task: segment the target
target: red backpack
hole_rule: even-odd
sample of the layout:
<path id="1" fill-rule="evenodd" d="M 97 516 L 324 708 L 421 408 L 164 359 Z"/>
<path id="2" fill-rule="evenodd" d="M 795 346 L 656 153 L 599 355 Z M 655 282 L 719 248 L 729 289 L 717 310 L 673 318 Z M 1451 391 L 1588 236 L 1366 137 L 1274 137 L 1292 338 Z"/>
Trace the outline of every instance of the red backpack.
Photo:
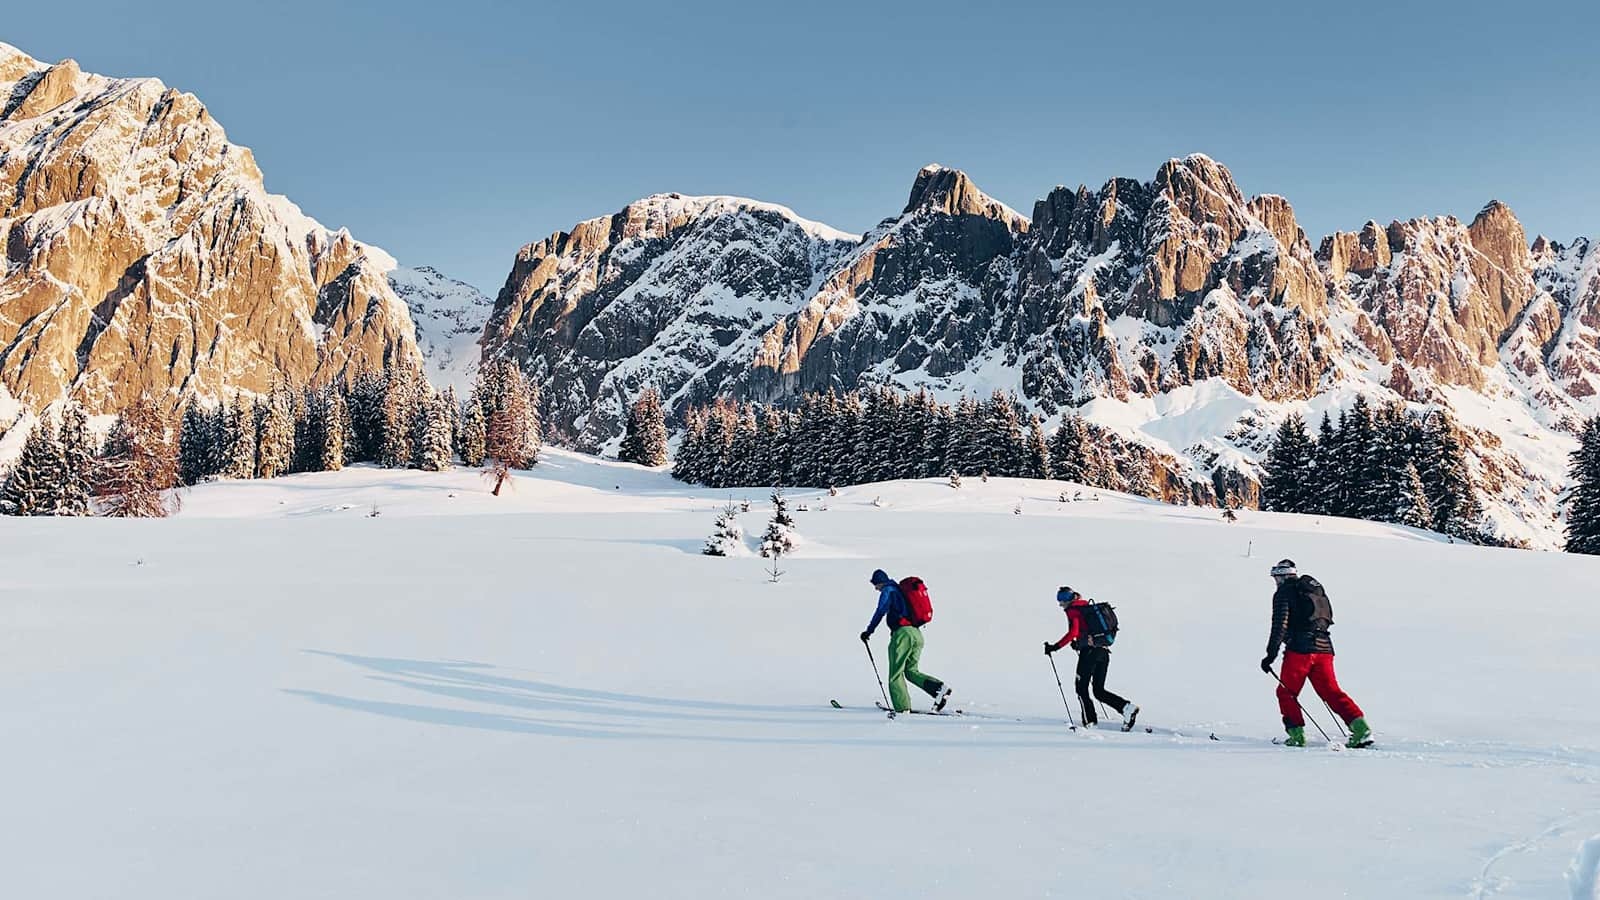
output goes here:
<path id="1" fill-rule="evenodd" d="M 907 624 L 919 627 L 928 623 L 933 617 L 931 601 L 926 585 L 919 577 L 911 576 L 900 581 L 898 585 L 907 602 L 908 619 Z"/>

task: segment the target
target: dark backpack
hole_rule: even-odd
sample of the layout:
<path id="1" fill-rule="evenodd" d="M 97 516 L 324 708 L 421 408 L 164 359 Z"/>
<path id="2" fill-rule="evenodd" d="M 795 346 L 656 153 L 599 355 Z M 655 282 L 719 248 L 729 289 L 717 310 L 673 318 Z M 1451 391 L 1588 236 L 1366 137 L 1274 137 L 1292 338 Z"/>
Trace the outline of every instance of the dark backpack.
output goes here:
<path id="1" fill-rule="evenodd" d="M 925 584 L 921 579 L 915 576 L 910 576 L 900 581 L 898 585 L 906 601 L 907 615 L 906 623 L 918 627 L 927 624 L 933 617 L 931 599 Z"/>
<path id="2" fill-rule="evenodd" d="M 1307 575 L 1296 578 L 1295 590 L 1290 603 L 1290 628 L 1294 631 L 1325 632 L 1333 623 L 1333 615 L 1330 601 L 1322 585 L 1313 577 Z"/>
<path id="3" fill-rule="evenodd" d="M 1114 641 L 1119 628 L 1118 619 L 1113 606 L 1108 603 L 1092 601 L 1081 609 L 1080 616 L 1082 634 L 1089 646 L 1110 646 Z"/>

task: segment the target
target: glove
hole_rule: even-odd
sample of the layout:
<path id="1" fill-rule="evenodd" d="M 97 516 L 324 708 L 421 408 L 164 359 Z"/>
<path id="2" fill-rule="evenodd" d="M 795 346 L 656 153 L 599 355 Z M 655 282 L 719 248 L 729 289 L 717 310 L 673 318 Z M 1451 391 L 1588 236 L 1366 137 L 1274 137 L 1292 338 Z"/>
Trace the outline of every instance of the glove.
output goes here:
<path id="1" fill-rule="evenodd" d="M 1272 666 L 1276 659 L 1276 654 L 1272 654 L 1263 658 L 1260 664 L 1261 671 L 1266 674 L 1274 674 L 1272 670 Z"/>
<path id="2" fill-rule="evenodd" d="M 872 635 L 871 631 L 862 631 L 859 637 L 863 643 L 868 643 Z"/>
<path id="3" fill-rule="evenodd" d="M 1047 656 L 1052 655 L 1057 649 L 1053 642 L 1044 642 L 1044 651 Z"/>

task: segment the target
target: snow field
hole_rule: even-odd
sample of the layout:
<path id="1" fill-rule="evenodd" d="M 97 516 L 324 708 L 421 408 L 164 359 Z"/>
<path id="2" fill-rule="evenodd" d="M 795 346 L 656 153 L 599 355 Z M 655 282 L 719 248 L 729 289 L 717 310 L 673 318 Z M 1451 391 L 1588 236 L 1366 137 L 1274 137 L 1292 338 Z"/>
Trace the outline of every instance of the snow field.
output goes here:
<path id="1" fill-rule="evenodd" d="M 690 490 L 660 474 L 554 451 L 498 500 L 476 474 L 369 470 L 201 486 L 173 521 L 0 520 L 0 740 L 8 775 L 0 844 L 16 854 L 0 872 L 0 896 L 462 897 L 611 896 L 709 897 L 1073 896 L 1152 897 L 1580 897 L 1591 900 L 1600 806 L 1600 704 L 1595 704 L 1596 560 L 1456 546 L 1391 526 L 1247 512 L 1229 526 L 1212 509 L 1169 507 L 1114 495 L 1062 505 L 1059 484 L 967 479 L 959 492 L 936 480 L 790 493 L 803 546 L 772 585 L 760 559 L 700 557 L 699 548 L 730 494 L 754 501 L 742 522 L 751 547 L 766 523 L 765 491 Z M 1325 583 L 1334 602 L 1340 679 L 1379 731 L 1373 751 L 1283 750 L 1271 681 L 1258 671 L 1270 605 L 1269 564 L 1288 555 Z M 927 579 L 936 605 L 922 668 L 949 681 L 966 718 L 884 717 L 870 706 L 878 691 L 858 639 L 875 601 L 866 576 L 878 566 Z M 1069 732 L 1042 644 L 1066 631 L 1052 595 L 1060 583 L 1116 605 L 1122 622 L 1108 686 L 1140 703 L 1155 733 Z M 1301 700 L 1330 732 L 1332 721 L 1308 688 Z"/>

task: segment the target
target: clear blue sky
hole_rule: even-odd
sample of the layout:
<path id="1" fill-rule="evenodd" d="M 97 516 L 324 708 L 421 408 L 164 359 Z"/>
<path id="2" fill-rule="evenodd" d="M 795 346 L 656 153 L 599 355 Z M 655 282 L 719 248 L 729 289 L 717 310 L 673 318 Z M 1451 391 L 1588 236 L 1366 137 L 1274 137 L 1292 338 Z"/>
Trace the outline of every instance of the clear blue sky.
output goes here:
<path id="1" fill-rule="evenodd" d="M 253 147 L 272 191 L 285 193 L 328 226 L 345 226 L 411 265 L 430 264 L 494 294 L 520 245 L 653 192 L 732 193 L 778 202 L 837 227 L 860 231 L 899 211 L 917 168 L 931 160 L 966 169 L 983 189 L 1024 213 L 1056 183 L 1099 185 L 1112 174 L 1148 179 L 1165 158 L 1203 150 L 1229 166 L 1246 192 L 1286 194 L 1313 240 L 1330 230 L 1431 213 L 1470 217 L 1491 197 L 1510 203 L 1529 230 L 1561 239 L 1600 232 L 1600 179 L 1594 176 L 1600 132 L 1600 3 L 1333 4 L 1196 2 L 1006 5 L 932 2 L 649 2 L 275 2 L 239 6 L 208 1 L 10 3 L 0 38 L 50 62 L 71 55 L 88 70 L 115 75 L 152 75 L 201 97 L 236 142 Z"/>

